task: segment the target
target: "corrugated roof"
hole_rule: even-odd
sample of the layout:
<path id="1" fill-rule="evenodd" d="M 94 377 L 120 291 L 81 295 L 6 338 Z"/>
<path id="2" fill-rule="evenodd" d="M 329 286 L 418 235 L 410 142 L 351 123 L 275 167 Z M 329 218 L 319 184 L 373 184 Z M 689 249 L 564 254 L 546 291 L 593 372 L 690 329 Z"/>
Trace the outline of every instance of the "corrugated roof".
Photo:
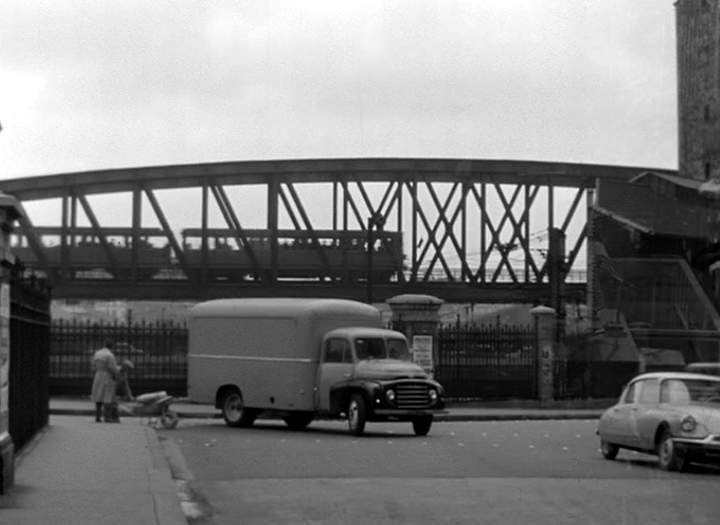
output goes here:
<path id="1" fill-rule="evenodd" d="M 658 193 L 646 184 L 604 180 L 599 181 L 594 209 L 634 229 L 653 235 L 662 235 L 686 238 L 708 239 L 713 242 L 720 240 L 720 209 L 707 203 L 705 206 L 697 201 L 689 202 L 679 198 Z M 680 181 L 665 179 L 674 184 Z M 699 187 L 698 181 L 685 181 L 694 183 Z M 679 177 L 663 176 L 661 178 L 671 177 L 675 180 Z M 690 187 L 685 183 L 682 187 Z"/>

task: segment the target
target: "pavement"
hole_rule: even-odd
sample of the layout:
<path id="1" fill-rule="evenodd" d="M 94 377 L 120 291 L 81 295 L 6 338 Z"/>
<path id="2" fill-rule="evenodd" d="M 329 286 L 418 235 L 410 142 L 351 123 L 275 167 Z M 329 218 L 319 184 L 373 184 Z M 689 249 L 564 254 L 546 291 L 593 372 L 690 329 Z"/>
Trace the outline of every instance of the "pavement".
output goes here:
<path id="1" fill-rule="evenodd" d="M 95 423 L 94 407 L 88 398 L 53 398 L 50 402 L 50 422 L 32 441 L 16 454 L 15 483 L 0 499 L 0 524 L 17 525 L 48 523 L 56 525 L 85 525 L 108 524 L 167 525 L 192 523 L 192 515 L 183 506 L 183 489 L 173 478 L 163 444 L 146 417 L 122 416 L 120 423 Z M 591 402 L 555 403 L 545 407 L 531 401 L 513 401 L 502 403 L 451 404 L 443 414 L 436 416 L 436 421 L 534 420 L 543 419 L 597 419 L 612 400 L 600 400 Z M 193 403 L 179 399 L 171 407 L 182 418 L 204 418 L 220 417 L 219 411 L 212 406 Z"/>

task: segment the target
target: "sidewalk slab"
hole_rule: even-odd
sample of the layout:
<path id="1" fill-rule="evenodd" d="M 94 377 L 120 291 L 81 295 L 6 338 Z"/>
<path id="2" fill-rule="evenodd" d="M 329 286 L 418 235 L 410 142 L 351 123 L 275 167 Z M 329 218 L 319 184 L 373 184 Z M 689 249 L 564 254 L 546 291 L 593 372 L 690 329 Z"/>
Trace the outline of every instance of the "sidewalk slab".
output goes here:
<path id="1" fill-rule="evenodd" d="M 172 525 L 187 524 L 179 502 L 176 486 L 160 447 L 154 430 L 133 417 L 116 424 L 94 423 L 94 417 L 52 415 L 49 423 L 16 458 L 15 486 L 0 498 L 0 516 L 2 522 L 16 525 L 50 523 L 55 525 L 138 524 Z"/>

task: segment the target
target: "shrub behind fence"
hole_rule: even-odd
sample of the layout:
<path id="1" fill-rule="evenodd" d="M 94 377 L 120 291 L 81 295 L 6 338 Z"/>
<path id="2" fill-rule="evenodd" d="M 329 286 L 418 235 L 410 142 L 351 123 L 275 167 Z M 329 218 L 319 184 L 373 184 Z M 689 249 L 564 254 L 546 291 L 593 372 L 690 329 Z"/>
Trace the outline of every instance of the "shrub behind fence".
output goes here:
<path id="1" fill-rule="evenodd" d="M 128 324 L 112 323 L 96 323 L 58 320 L 53 322 L 51 333 L 50 368 L 50 395 L 89 395 L 93 378 L 92 354 L 108 340 L 115 342 L 114 352 L 118 362 L 129 358 L 134 367 L 129 374 L 130 387 L 135 395 L 146 392 L 164 390 L 173 395 L 186 396 L 187 360 L 187 327 L 183 324 L 165 322 Z"/>

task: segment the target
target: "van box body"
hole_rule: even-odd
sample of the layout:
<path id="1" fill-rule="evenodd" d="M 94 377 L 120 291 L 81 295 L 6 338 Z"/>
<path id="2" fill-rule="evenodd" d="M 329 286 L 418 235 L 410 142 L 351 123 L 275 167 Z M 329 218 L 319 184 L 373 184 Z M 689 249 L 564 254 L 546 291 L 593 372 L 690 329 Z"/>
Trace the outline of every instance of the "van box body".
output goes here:
<path id="1" fill-rule="evenodd" d="M 262 409 L 301 411 L 313 411 L 316 403 L 314 392 L 322 339 L 329 330 L 345 327 L 382 327 L 381 316 L 376 308 L 359 302 L 337 299 L 323 299 L 269 298 L 265 299 L 223 299 L 198 304 L 190 310 L 190 327 L 188 369 L 188 395 L 192 401 L 203 403 L 216 403 L 216 393 L 219 385 L 228 384 L 240 385 L 246 405 Z"/>

